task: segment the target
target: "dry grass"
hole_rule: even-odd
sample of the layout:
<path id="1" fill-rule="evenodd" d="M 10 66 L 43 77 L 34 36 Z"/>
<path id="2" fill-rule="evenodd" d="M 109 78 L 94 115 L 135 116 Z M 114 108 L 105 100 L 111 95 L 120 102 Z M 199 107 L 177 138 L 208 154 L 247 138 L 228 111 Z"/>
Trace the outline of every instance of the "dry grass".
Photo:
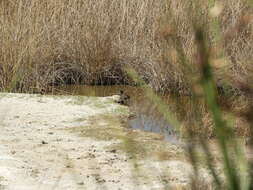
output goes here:
<path id="1" fill-rule="evenodd" d="M 240 125 L 236 130 L 252 135 L 253 91 L 251 87 L 252 75 L 253 45 L 253 11 L 246 0 L 231 0 L 213 1 L 201 0 L 197 1 L 179 0 L 141 0 L 113 0 L 109 1 L 101 0 L 42 0 L 6 0 L 0 2 L 0 90 L 32 92 L 42 92 L 55 85 L 75 83 L 86 84 L 135 84 L 134 80 L 125 71 L 125 66 L 131 66 L 143 82 L 147 94 L 159 105 L 159 109 L 165 116 L 167 120 L 173 119 L 167 111 L 168 107 L 158 98 L 154 98 L 154 94 L 147 86 L 151 86 L 156 91 L 173 91 L 179 93 L 189 93 L 193 90 L 196 97 L 202 97 L 205 101 L 207 108 L 195 105 L 193 113 L 201 119 L 198 123 L 203 123 L 207 128 L 206 132 L 212 136 L 216 134 L 223 155 L 226 174 L 229 189 L 241 189 L 241 183 L 238 176 L 245 176 L 235 169 L 237 163 L 229 156 L 231 151 L 227 149 L 228 141 L 236 144 L 230 136 L 234 137 L 223 117 L 217 98 L 216 89 L 213 85 L 213 78 L 217 88 L 233 101 L 232 95 L 243 94 L 246 99 L 239 108 L 237 102 L 231 105 L 229 101 L 224 102 L 229 113 L 232 109 L 241 116 L 243 125 L 244 121 L 251 124 L 249 132 L 245 129 L 241 130 Z M 220 180 L 213 171 L 214 180 L 216 179 L 217 187 L 221 186 Z M 199 136 L 204 148 L 206 138 Z M 194 115 L 189 113 L 184 115 L 194 119 Z M 210 63 L 215 73 L 212 77 Z M 212 169 L 212 161 L 208 160 L 210 169 Z M 192 130 L 197 132 L 201 124 Z M 243 108 L 248 100 L 248 109 Z M 195 164 L 194 155 L 192 155 L 192 163 Z M 175 121 L 172 126 L 180 126 Z M 237 152 L 236 145 L 233 152 Z M 207 148 L 206 155 L 210 155 Z M 240 162 L 240 154 L 238 154 L 238 159 Z M 201 186 L 196 182 L 195 186 Z M 126 145 L 131 145 L 130 141 Z M 204 183 L 203 188 L 207 188 Z"/>
<path id="2" fill-rule="evenodd" d="M 253 41 L 252 28 L 252 12 L 243 0 L 223 0 L 221 5 L 217 5 L 215 10 L 206 0 L 201 1 L 201 7 L 193 7 L 192 1 L 182 0 L 177 1 L 149 0 L 138 1 L 134 0 L 110 1 L 99 0 L 95 1 L 91 0 L 46 0 L 42 1 L 36 0 L 6 0 L 0 2 L 0 90 L 39 92 L 47 90 L 50 86 L 69 83 L 90 84 L 135 84 L 124 72 L 124 66 L 129 65 L 133 66 L 144 80 L 157 91 L 175 91 L 182 93 L 190 90 L 189 77 L 194 82 L 197 70 L 194 66 L 196 61 L 196 45 L 194 41 L 194 32 L 192 27 L 191 18 L 197 16 L 206 27 L 209 41 L 218 84 L 222 86 L 225 78 L 230 83 L 236 78 L 241 81 L 251 74 L 249 70 L 253 54 L 251 46 Z M 221 37 L 217 39 L 217 31 L 213 26 L 217 20 L 221 23 Z M 221 9 L 218 19 L 212 15 Z M 194 67 L 182 67 L 182 62 Z M 180 55 L 182 52 L 187 56 L 184 60 Z M 220 38 L 224 40 L 220 44 Z"/>

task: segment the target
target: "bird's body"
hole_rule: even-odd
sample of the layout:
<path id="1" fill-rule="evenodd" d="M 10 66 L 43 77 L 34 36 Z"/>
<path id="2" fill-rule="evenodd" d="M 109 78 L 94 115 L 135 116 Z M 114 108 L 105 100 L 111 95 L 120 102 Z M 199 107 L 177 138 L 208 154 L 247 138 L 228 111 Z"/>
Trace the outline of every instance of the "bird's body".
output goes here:
<path id="1" fill-rule="evenodd" d="M 123 90 L 120 90 L 120 95 L 119 93 L 120 97 L 118 101 L 118 103 L 124 105 L 128 105 L 130 100 L 130 96 L 126 94 L 125 94 Z"/>

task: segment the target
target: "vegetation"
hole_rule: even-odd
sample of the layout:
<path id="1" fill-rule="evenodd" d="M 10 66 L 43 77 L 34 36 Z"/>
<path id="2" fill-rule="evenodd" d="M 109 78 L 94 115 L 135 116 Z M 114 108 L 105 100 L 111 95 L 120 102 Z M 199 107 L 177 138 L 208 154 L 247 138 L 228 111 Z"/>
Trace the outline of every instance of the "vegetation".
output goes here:
<path id="1" fill-rule="evenodd" d="M 212 174 L 217 189 L 252 189 L 252 162 L 246 160 L 236 140 L 234 131 L 228 120 L 224 119 L 224 112 L 243 118 L 249 126 L 247 135 L 251 136 L 253 120 L 252 82 L 253 38 L 253 8 L 252 1 L 242 0 L 225 0 L 221 1 L 209 0 L 192 1 L 184 0 L 173 1 L 153 0 L 102 1 L 84 0 L 71 1 L 67 0 L 43 1 L 8 0 L 0 2 L 0 87 L 2 91 L 34 92 L 48 91 L 56 85 L 65 84 L 121 84 L 138 85 L 143 87 L 151 100 L 159 106 L 160 111 L 164 113 L 165 118 L 179 128 L 180 124 L 162 101 L 154 92 L 172 92 L 190 95 L 195 102 L 195 111 L 193 115 L 194 125 L 203 126 L 203 114 L 197 103 L 201 99 L 212 123 L 212 136 L 216 138 L 221 151 L 226 179 L 222 181 L 213 164 L 212 155 L 204 136 L 187 127 L 187 132 L 190 139 L 197 139 L 206 151 L 206 162 Z M 193 146 L 189 151 L 194 168 L 198 168 L 198 159 L 195 155 Z M 197 185 L 193 183 L 193 189 L 197 189 Z M 221 100 L 218 94 L 223 95 Z M 229 143 L 233 148 L 228 148 Z"/>
<path id="2" fill-rule="evenodd" d="M 201 144 L 206 155 L 206 163 L 213 177 L 215 185 L 211 189 L 252 189 L 252 159 L 247 160 L 246 156 L 236 138 L 233 125 L 223 118 L 224 106 L 219 101 L 219 89 L 227 99 L 236 94 L 234 92 L 238 90 L 238 95 L 246 97 L 249 100 L 245 102 L 247 109 L 241 110 L 241 116 L 250 124 L 249 131 L 250 141 L 252 141 L 252 128 L 253 108 L 252 95 L 253 89 L 251 85 L 252 77 L 250 71 L 244 76 L 240 76 L 240 70 L 232 81 L 228 79 L 232 76 L 227 64 L 233 64 L 234 51 L 229 57 L 229 47 L 227 46 L 228 40 L 234 40 L 234 37 L 244 30 L 252 20 L 249 12 L 240 11 L 241 16 L 236 25 L 223 34 L 220 30 L 220 22 L 218 17 L 222 12 L 223 4 L 209 1 L 209 5 L 212 7 L 211 11 L 213 19 L 209 24 L 204 16 L 197 11 L 193 13 L 188 20 L 194 34 L 193 41 L 195 53 L 195 66 L 191 64 L 188 58 L 187 53 L 184 49 L 184 43 L 177 39 L 172 39 L 176 36 L 166 36 L 167 41 L 172 40 L 175 52 L 179 58 L 179 63 L 188 70 L 183 71 L 185 79 L 188 79 L 187 86 L 190 90 L 196 111 L 192 113 L 193 115 L 194 124 L 198 123 L 200 126 L 205 127 L 201 121 L 203 114 L 198 108 L 198 100 L 203 98 L 208 113 L 210 113 L 213 124 L 213 134 L 217 142 L 223 159 L 222 161 L 224 168 L 225 179 L 221 179 L 221 177 L 218 173 L 213 160 L 214 155 L 210 148 L 205 136 L 192 131 L 190 127 L 186 128 L 190 141 L 195 139 Z M 143 85 L 151 100 L 159 106 L 160 110 L 164 115 L 166 119 L 179 129 L 180 125 L 174 118 L 172 113 L 165 108 L 163 103 L 143 81 L 133 69 L 129 69 L 130 76 Z M 195 171 L 196 179 L 198 179 L 198 173 L 199 159 L 195 151 L 195 145 L 189 148 L 189 154 Z M 190 13 L 190 10 L 202 10 L 203 6 L 200 2 L 194 2 L 190 1 L 187 13 Z M 220 70 L 216 68 L 216 59 L 220 59 L 218 66 L 224 67 L 226 72 L 221 75 L 216 73 Z M 206 187 L 192 180 L 192 189 L 206 189 Z M 225 104 L 231 109 L 232 107 L 227 105 L 232 102 L 225 99 Z M 244 2 L 248 7 L 252 12 L 252 8 L 248 2 Z M 246 60 L 250 64 L 253 58 Z M 228 110 L 230 114 L 235 112 L 233 110 Z M 227 90 L 228 86 L 233 92 Z M 216 52 L 213 53 L 214 48 Z"/>
<path id="3" fill-rule="evenodd" d="M 149 0 L 137 1 L 133 0 L 125 1 L 99 1 L 85 0 L 71 1 L 67 0 L 43 1 L 8 0 L 0 2 L 0 89 L 9 91 L 30 92 L 50 91 L 53 85 L 74 83 L 85 84 L 135 84 L 126 74 L 122 67 L 132 65 L 144 81 L 156 91 L 170 91 L 186 94 L 190 93 L 188 75 L 194 77 L 198 71 L 196 67 L 197 54 L 194 39 L 194 31 L 191 20 L 198 17 L 204 26 L 210 49 L 210 59 L 215 71 L 215 81 L 219 88 L 238 93 L 239 83 L 243 81 L 247 81 L 250 74 L 253 51 L 251 47 L 252 41 L 252 10 L 245 0 L 224 0 L 222 4 L 211 1 L 199 1 L 200 6 L 196 7 L 192 1 L 181 0 L 177 1 Z M 181 62 L 187 63 L 189 67 L 182 66 Z M 185 53 L 183 58 L 180 52 Z"/>

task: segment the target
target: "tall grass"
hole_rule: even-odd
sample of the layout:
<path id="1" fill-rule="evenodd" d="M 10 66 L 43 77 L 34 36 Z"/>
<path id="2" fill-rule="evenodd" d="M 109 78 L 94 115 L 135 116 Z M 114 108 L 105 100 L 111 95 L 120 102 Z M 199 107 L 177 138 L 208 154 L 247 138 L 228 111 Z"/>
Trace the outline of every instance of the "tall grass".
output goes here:
<path id="1" fill-rule="evenodd" d="M 134 67 L 144 81 L 156 91 L 171 91 L 189 94 L 189 84 L 186 75 L 191 69 L 180 66 L 181 57 L 172 45 L 176 43 L 182 44 L 181 48 L 185 55 L 185 59 L 190 65 L 194 64 L 195 58 L 194 32 L 189 20 L 193 11 L 188 8 L 199 9 L 191 6 L 191 2 L 185 0 L 173 1 L 153 0 L 103 1 L 79 0 L 75 1 L 63 0 L 27 1 L 7 0 L 0 2 L 0 90 L 32 92 L 48 91 L 53 85 L 74 83 L 85 84 L 135 84 L 126 74 L 122 68 L 126 64 Z M 242 12 L 250 12 L 244 1 L 224 0 L 221 13 L 217 19 L 221 26 L 221 33 L 226 34 L 224 50 L 224 58 L 219 51 L 219 44 L 215 43 L 216 30 L 211 27 L 207 28 L 208 35 L 213 46 L 212 51 L 212 62 L 215 66 L 216 83 L 224 90 L 223 77 L 229 78 L 228 86 L 233 86 L 233 79 L 238 78 L 243 80 L 248 74 L 250 66 L 249 60 L 252 60 L 252 22 L 250 15 L 245 16 Z M 201 1 L 201 8 L 200 15 L 208 26 L 214 23 L 209 14 L 215 14 L 215 10 L 210 12 L 210 4 L 206 1 Z M 238 28 L 240 21 L 244 21 L 243 27 Z M 190 71 L 194 74 L 194 69 Z"/>
<path id="2" fill-rule="evenodd" d="M 247 109 L 240 115 L 250 123 L 250 138 L 252 142 L 252 118 L 253 109 L 252 94 L 253 90 L 252 85 L 252 73 L 248 71 L 243 77 L 241 74 L 242 68 L 249 68 L 246 62 L 239 64 L 234 58 L 237 54 L 230 51 L 235 47 L 231 45 L 231 41 L 236 41 L 237 35 L 241 35 L 242 31 L 247 30 L 252 19 L 250 10 L 252 10 L 251 4 L 245 1 L 244 4 L 245 8 L 241 12 L 233 27 L 229 28 L 226 32 L 222 32 L 223 29 L 221 25 L 218 16 L 223 13 L 222 10 L 226 4 L 225 3 L 210 1 L 207 7 L 199 2 L 190 1 L 185 10 L 189 17 L 187 18 L 194 34 L 193 45 L 195 53 L 195 65 L 192 65 L 188 58 L 187 52 L 184 51 L 184 43 L 174 35 L 179 33 L 177 28 L 175 34 L 165 35 L 166 39 L 169 44 L 179 56 L 179 61 L 184 68 L 190 69 L 186 72 L 183 72 L 188 80 L 188 87 L 191 88 L 192 98 L 195 102 L 196 113 L 194 120 L 202 119 L 201 110 L 199 113 L 197 103 L 198 99 L 203 99 L 213 122 L 214 136 L 217 141 L 222 158 L 222 165 L 224 168 L 225 179 L 217 174 L 217 168 L 213 162 L 213 154 L 205 137 L 193 131 L 189 127 L 188 132 L 189 140 L 197 139 L 197 142 L 201 144 L 206 155 L 206 163 L 213 177 L 214 185 L 213 189 L 229 189 L 233 190 L 246 189 L 252 189 L 252 160 L 247 160 L 242 147 L 238 142 L 234 132 L 233 125 L 229 124 L 224 118 L 224 111 L 219 101 L 218 92 L 220 85 L 217 80 L 224 80 L 221 82 L 234 82 L 231 88 L 236 88 L 245 96 L 249 99 Z M 164 104 L 151 90 L 146 91 L 152 101 L 159 105 L 160 111 L 164 114 L 166 119 L 175 125 L 178 129 L 181 125 L 176 121 L 171 112 L 164 108 Z M 189 146 L 190 157 L 195 170 L 196 178 L 198 174 L 198 158 L 195 153 L 194 146 Z M 149 89 L 134 70 L 128 69 L 130 75 L 144 85 L 144 89 Z M 237 77 L 232 80 L 230 70 L 232 64 L 237 64 L 237 71 L 233 74 Z M 199 184 L 193 180 L 192 189 L 206 189 L 207 187 L 201 188 Z M 217 66 L 225 67 L 221 76 L 217 72 Z M 211 9 L 211 15 L 203 15 L 203 9 Z M 252 58 L 247 57 L 245 61 L 252 64 Z M 248 38 L 245 32 L 243 37 Z M 190 10 L 196 10 L 193 14 Z M 233 110 L 225 111 L 233 113 Z M 200 121 L 198 124 L 204 127 Z M 177 26 L 175 21 L 173 26 Z M 216 64 L 217 58 L 219 65 Z M 244 40 L 241 38 L 237 41 Z M 231 96 L 231 93 L 226 94 Z M 229 107 L 231 109 L 231 104 Z"/>
<path id="3" fill-rule="evenodd" d="M 151 48 L 156 46 L 154 32 L 158 26 L 159 13 L 163 5 L 163 1 L 95 1 L 87 0 L 71 1 L 67 0 L 61 1 L 39 1 L 35 0 L 31 1 L 17 1 L 1 1 L 1 15 L 0 22 L 1 28 L 0 32 L 1 36 L 1 89 L 5 88 L 16 89 L 25 91 L 32 87 L 40 89 L 51 84 L 66 83 L 84 83 L 88 84 L 99 83 L 107 83 L 107 79 L 112 83 L 123 83 L 120 65 L 135 60 L 149 59 L 156 54 Z"/>
<path id="4" fill-rule="evenodd" d="M 166 108 L 162 101 L 155 95 L 154 91 L 172 91 L 181 94 L 191 94 L 194 100 L 203 99 L 213 122 L 214 135 L 217 139 L 223 158 L 223 163 L 225 170 L 225 181 L 221 180 L 212 162 L 212 154 L 203 136 L 197 136 L 189 129 L 189 138 L 197 138 L 204 148 L 207 158 L 207 164 L 213 176 L 217 189 L 252 189 L 252 162 L 246 162 L 236 141 L 233 131 L 225 121 L 219 100 L 218 92 L 223 92 L 229 99 L 234 95 L 243 95 L 247 100 L 247 108 L 239 115 L 250 123 L 250 130 L 252 134 L 252 83 L 253 37 L 252 32 L 253 20 L 251 2 L 245 0 L 199 1 L 177 0 L 179 1 L 147 0 L 138 1 L 134 0 L 113 0 L 109 1 L 99 0 L 95 1 L 91 0 L 46 0 L 42 1 L 36 0 L 6 0 L 0 2 L 0 89 L 10 91 L 37 92 L 46 91 L 54 85 L 74 83 L 87 84 L 130 84 L 143 86 L 150 99 L 158 104 L 166 119 L 173 122 L 174 126 L 181 126 Z M 192 163 L 197 168 L 197 159 L 194 154 L 194 150 L 190 149 Z M 224 101 L 230 113 L 235 106 L 228 101 Z M 198 112 L 196 103 L 196 115 L 201 119 L 202 115 Z M 234 145 L 232 149 L 227 148 L 230 144 Z M 234 114 L 239 114 L 237 109 Z"/>

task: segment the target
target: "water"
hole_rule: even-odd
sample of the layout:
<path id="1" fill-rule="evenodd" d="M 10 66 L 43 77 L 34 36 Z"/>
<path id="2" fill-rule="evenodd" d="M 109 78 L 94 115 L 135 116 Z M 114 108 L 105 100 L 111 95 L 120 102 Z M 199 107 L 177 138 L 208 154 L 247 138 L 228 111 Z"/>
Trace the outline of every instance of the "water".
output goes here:
<path id="1" fill-rule="evenodd" d="M 141 88 L 126 86 L 96 86 L 74 85 L 67 85 L 69 86 L 64 86 L 56 89 L 58 93 L 63 94 L 77 95 L 92 96 L 96 96 L 100 97 L 113 95 L 118 94 L 120 90 L 122 90 L 131 97 L 129 105 L 131 112 L 135 113 L 135 117 L 128 122 L 130 128 L 140 130 L 151 132 L 158 133 L 164 136 L 164 139 L 172 143 L 176 143 L 176 144 L 180 143 L 179 133 L 175 129 L 163 116 L 163 113 L 160 113 L 156 104 L 149 99 Z M 170 110 L 174 111 L 177 114 L 174 114 L 180 117 L 185 116 L 185 113 L 179 108 L 182 106 L 177 106 L 175 99 L 171 96 L 162 96 L 165 105 L 170 105 Z M 183 103 L 181 101 L 180 105 Z M 188 102 L 188 100 L 185 101 Z"/>

